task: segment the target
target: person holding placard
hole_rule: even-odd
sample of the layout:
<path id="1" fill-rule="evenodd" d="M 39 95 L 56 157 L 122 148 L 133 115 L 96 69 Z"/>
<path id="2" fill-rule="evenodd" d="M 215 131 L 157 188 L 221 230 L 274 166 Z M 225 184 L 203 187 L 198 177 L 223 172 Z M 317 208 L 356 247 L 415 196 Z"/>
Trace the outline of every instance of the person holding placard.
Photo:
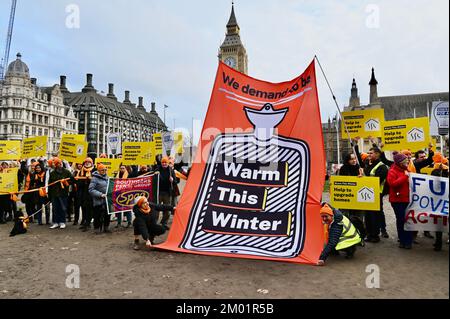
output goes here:
<path id="1" fill-rule="evenodd" d="M 434 168 L 432 172 L 431 173 L 432 176 L 444 177 L 449 178 L 449 172 L 448 159 L 442 156 L 442 154 L 438 152 L 437 151 L 433 157 L 434 164 Z M 433 243 L 434 249 L 436 251 L 441 251 L 442 249 L 442 232 L 436 232 L 436 237 L 434 245 Z"/>
<path id="2" fill-rule="evenodd" d="M 379 177 L 380 187 L 380 191 L 383 195 L 384 187 L 388 171 L 388 168 L 380 159 L 382 151 L 379 148 L 373 147 L 368 151 L 368 158 L 365 163 L 364 172 L 366 176 L 375 177 Z M 380 211 L 374 211 L 366 212 L 365 217 L 366 228 L 368 235 L 366 241 L 374 243 L 378 243 L 380 240 L 380 234 L 384 218 L 383 203 L 383 196 L 380 196 Z"/>
<path id="3" fill-rule="evenodd" d="M 92 180 L 94 169 L 93 160 L 88 156 L 84 161 L 82 166 L 80 170 L 79 169 L 76 176 L 77 182 L 76 181 L 77 188 L 76 201 L 80 204 L 82 212 L 82 219 L 80 229 L 85 232 L 91 228 L 91 222 L 94 213 L 93 200 L 89 193 L 89 186 Z"/>
<path id="4" fill-rule="evenodd" d="M 427 154 L 424 150 L 420 150 L 415 153 L 415 156 L 414 165 L 417 173 L 421 174 L 421 169 L 433 164 L 433 159 L 434 153 L 432 149 L 433 145 L 430 143 L 428 151 L 428 156 Z"/>
<path id="5" fill-rule="evenodd" d="M 340 169 L 339 168 L 338 175 L 341 176 L 353 176 L 362 177 L 364 173 L 363 170 L 358 163 L 355 154 L 351 153 L 344 155 L 344 162 Z M 360 218 L 362 215 L 362 211 L 354 210 L 342 210 L 342 213 L 348 217 L 355 217 Z"/>
<path id="6" fill-rule="evenodd" d="M 68 169 L 64 169 L 62 160 L 58 158 L 54 158 L 53 161 L 55 168 L 50 174 L 49 183 L 59 182 L 49 187 L 49 197 L 52 201 L 53 211 L 54 216 L 53 225 L 49 228 L 54 229 L 59 228 L 63 229 L 66 228 L 66 219 L 68 204 L 68 189 L 69 183 L 65 179 L 70 179 L 73 183 L 75 180 Z"/>
<path id="7" fill-rule="evenodd" d="M 30 194 L 30 201 L 32 209 L 31 212 L 32 214 L 36 213 L 36 218 L 38 221 L 38 225 L 43 225 L 42 218 L 42 209 L 48 210 L 43 205 L 47 204 L 47 197 L 45 192 L 34 192 Z M 35 162 L 34 167 L 34 171 L 32 174 L 30 179 L 29 190 L 41 189 L 45 189 L 45 179 L 46 171 L 45 171 L 42 163 Z"/>
<path id="8" fill-rule="evenodd" d="M 127 222 L 126 228 L 130 227 L 132 223 L 132 218 L 131 211 L 125 211 L 127 212 L 116 213 L 117 223 L 118 224 L 114 227 L 119 230 L 122 226 L 121 223 L 122 223 L 123 215 L 125 215 Z M 131 169 L 131 168 L 128 167 L 122 164 L 121 164 L 115 178 L 122 179 L 126 179 L 131 177 L 129 177 Z"/>

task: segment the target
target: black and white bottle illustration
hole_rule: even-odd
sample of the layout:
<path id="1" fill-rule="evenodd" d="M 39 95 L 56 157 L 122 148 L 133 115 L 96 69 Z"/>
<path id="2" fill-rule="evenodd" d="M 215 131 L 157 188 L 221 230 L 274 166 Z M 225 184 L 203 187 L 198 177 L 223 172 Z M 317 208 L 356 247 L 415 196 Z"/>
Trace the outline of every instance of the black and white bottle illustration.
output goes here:
<path id="1" fill-rule="evenodd" d="M 293 258 L 299 255 L 303 248 L 305 236 L 305 213 L 310 171 L 310 158 L 308 145 L 302 141 L 277 135 L 275 129 L 284 120 L 289 108 L 275 110 L 272 104 L 267 103 L 258 109 L 243 107 L 249 121 L 254 127 L 254 131 L 249 133 L 223 134 L 217 136 L 214 140 L 201 184 L 191 212 L 188 227 L 181 247 L 188 250 L 258 256 L 276 258 Z"/>

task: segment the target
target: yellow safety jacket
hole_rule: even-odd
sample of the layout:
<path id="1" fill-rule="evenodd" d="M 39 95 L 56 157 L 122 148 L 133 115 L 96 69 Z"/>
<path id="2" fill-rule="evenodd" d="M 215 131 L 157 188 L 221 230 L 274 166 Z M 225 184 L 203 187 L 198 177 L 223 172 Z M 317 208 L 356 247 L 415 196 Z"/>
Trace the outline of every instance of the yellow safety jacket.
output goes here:
<path id="1" fill-rule="evenodd" d="M 371 177 L 376 177 L 376 173 L 377 169 L 383 165 L 385 165 L 384 163 L 380 161 L 371 171 L 370 174 Z M 384 189 L 385 182 L 384 180 L 381 184 L 380 182 L 380 194 L 382 194 Z"/>
<path id="2" fill-rule="evenodd" d="M 343 225 L 343 230 L 338 243 L 335 249 L 337 250 L 341 250 L 352 246 L 360 243 L 362 239 L 361 238 L 355 227 L 350 221 L 347 217 L 343 216 L 343 218 L 341 222 Z"/>

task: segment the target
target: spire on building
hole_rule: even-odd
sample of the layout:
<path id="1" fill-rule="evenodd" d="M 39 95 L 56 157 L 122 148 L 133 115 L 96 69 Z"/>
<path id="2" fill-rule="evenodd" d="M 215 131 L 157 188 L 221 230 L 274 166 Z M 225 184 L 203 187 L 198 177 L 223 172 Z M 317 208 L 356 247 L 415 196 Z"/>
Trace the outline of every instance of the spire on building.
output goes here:
<path id="1" fill-rule="evenodd" d="M 369 85 L 378 85 L 378 81 L 376 80 L 375 75 L 374 68 L 372 68 L 372 72 L 371 79 L 369 83 Z"/>
<path id="2" fill-rule="evenodd" d="M 360 106 L 360 99 L 358 95 L 358 89 L 357 87 L 355 78 L 353 78 L 352 86 L 351 91 L 351 95 L 349 103 L 349 106 L 354 109 Z"/>
<path id="3" fill-rule="evenodd" d="M 232 9 L 231 13 L 230 18 L 227 24 L 227 28 L 230 28 L 238 26 L 238 25 L 234 10 L 234 2 L 232 2 Z"/>
<path id="4" fill-rule="evenodd" d="M 374 67 L 373 69 L 372 67 L 372 72 L 371 79 L 369 83 L 370 87 L 370 93 L 369 102 L 370 104 L 374 104 L 378 102 L 378 95 L 377 88 L 378 82 L 375 77 Z"/>

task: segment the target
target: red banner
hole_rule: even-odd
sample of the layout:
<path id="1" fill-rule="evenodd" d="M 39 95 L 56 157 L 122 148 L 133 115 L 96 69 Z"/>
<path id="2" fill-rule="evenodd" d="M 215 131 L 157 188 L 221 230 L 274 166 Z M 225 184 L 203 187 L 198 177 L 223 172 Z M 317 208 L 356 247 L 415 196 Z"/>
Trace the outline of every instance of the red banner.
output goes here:
<path id="1" fill-rule="evenodd" d="M 186 186 L 176 210 L 173 223 L 167 241 L 156 247 L 174 251 L 219 256 L 283 261 L 312 264 L 316 263 L 323 247 L 323 229 L 319 213 L 325 174 L 325 162 L 321 122 L 316 83 L 315 66 L 313 61 L 302 75 L 289 82 L 274 84 L 254 79 L 238 72 L 220 62 L 197 154 Z"/>

